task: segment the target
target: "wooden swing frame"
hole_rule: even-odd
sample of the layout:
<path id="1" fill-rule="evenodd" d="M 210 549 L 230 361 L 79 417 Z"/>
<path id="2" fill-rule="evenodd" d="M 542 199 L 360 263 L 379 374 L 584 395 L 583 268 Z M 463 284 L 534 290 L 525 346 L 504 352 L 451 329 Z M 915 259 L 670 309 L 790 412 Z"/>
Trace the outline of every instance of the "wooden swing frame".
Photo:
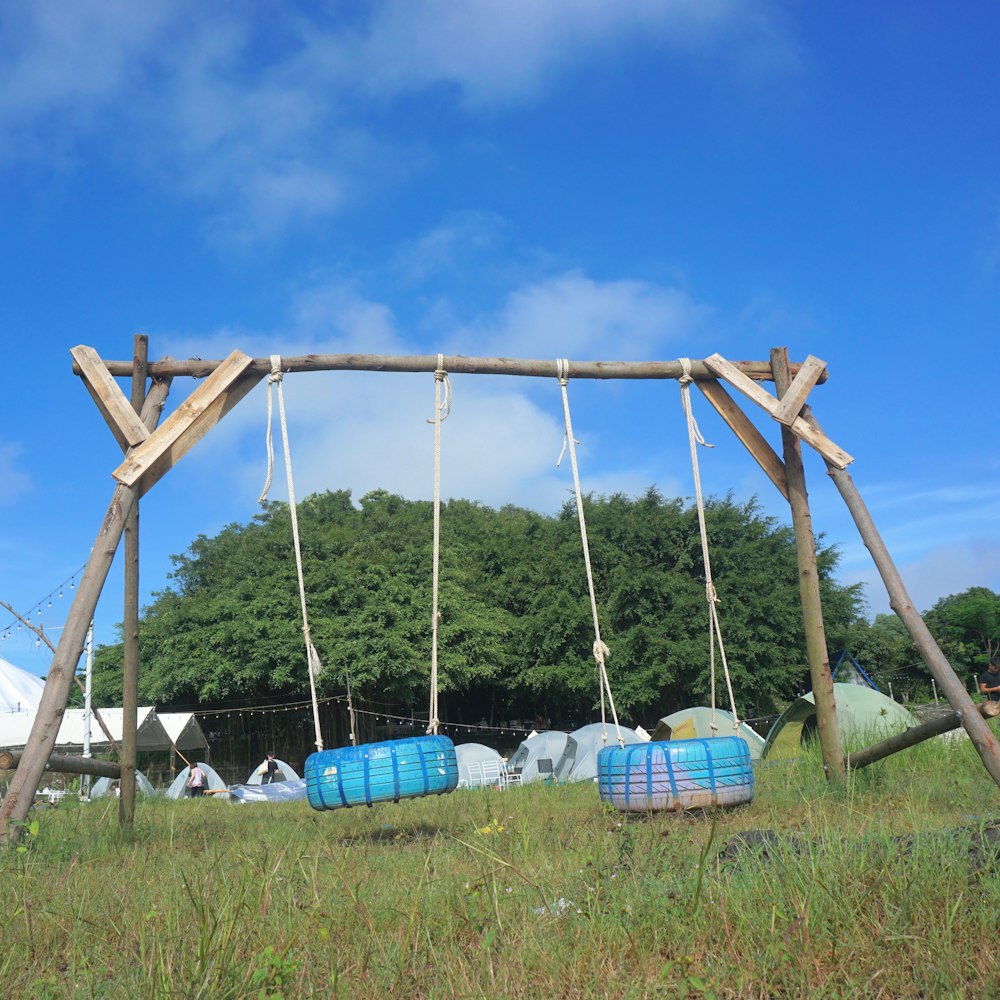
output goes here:
<path id="1" fill-rule="evenodd" d="M 122 826 L 132 826 L 135 806 L 134 776 L 139 655 L 139 584 L 138 501 L 247 394 L 272 370 L 270 358 L 252 358 L 236 350 L 222 361 L 148 359 L 148 337 L 136 335 L 132 361 L 104 361 L 91 347 L 73 347 L 73 373 L 80 376 L 126 456 L 112 474 L 117 482 L 57 645 L 33 727 L 0 810 L 0 845 L 15 844 L 51 755 L 91 620 L 121 539 L 125 538 L 123 730 L 119 819 Z M 1000 786 L 1000 744 L 918 614 L 847 468 L 854 459 L 824 434 L 806 402 L 813 388 L 827 379 L 826 363 L 810 355 L 803 363 L 790 364 L 787 348 L 773 348 L 768 361 L 731 362 L 717 354 L 689 363 L 694 382 L 791 507 L 807 650 L 825 772 L 830 781 L 840 780 L 854 760 L 845 761 L 837 726 L 832 677 L 827 654 L 813 532 L 801 452 L 802 440 L 820 453 L 880 573 L 894 609 L 995 782 Z M 377 371 L 434 373 L 442 366 L 437 355 L 393 356 L 339 354 L 282 357 L 282 371 Z M 685 372 L 681 362 L 570 361 L 566 373 L 570 379 L 632 379 L 679 380 Z M 559 378 L 558 361 L 444 356 L 443 369 L 450 373 Z M 782 456 L 778 454 L 740 408 L 727 385 L 768 413 L 781 426 Z M 157 426 L 173 379 L 184 375 L 202 381 L 161 426 Z M 131 394 L 127 399 L 115 378 L 131 377 Z M 762 387 L 763 381 L 775 383 L 775 396 Z"/>

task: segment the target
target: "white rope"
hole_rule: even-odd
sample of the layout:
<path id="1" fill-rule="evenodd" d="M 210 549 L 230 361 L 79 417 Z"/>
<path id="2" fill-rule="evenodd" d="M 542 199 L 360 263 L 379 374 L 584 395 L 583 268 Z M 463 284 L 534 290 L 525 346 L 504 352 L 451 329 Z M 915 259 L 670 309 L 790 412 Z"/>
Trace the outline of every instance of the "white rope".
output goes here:
<path id="1" fill-rule="evenodd" d="M 716 683 L 715 652 L 717 644 L 726 684 L 733 720 L 734 734 L 738 734 L 740 724 L 717 609 L 718 597 L 713 583 L 706 522 L 697 451 L 697 446 L 714 447 L 706 442 L 699 429 L 692 410 L 690 398 L 690 386 L 693 380 L 690 359 L 681 357 L 682 375 L 679 380 L 682 401 L 688 432 L 706 583 L 706 597 L 709 609 L 709 628 L 712 714 L 711 727 L 713 734 L 719 730 L 716 721 Z"/>
<path id="2" fill-rule="evenodd" d="M 318 751 L 323 749 L 323 741 L 320 728 L 319 711 L 315 680 L 323 668 L 319 655 L 311 639 L 308 618 L 294 487 L 294 482 L 282 386 L 283 376 L 280 355 L 271 354 L 271 370 L 268 381 L 268 415 L 267 438 L 268 462 L 267 480 L 258 502 L 265 502 L 272 481 L 274 459 L 271 429 L 272 417 L 272 390 L 276 385 L 283 445 L 289 502 L 302 620 L 302 628 L 306 651 L 315 731 L 315 744 Z M 352 713 L 352 743 L 354 738 Z"/>
<path id="3" fill-rule="evenodd" d="M 437 368 L 435 372 L 435 405 L 434 418 L 427 423 L 434 423 L 435 433 L 432 576 L 432 637 L 429 709 L 427 733 L 437 735 L 439 726 L 438 693 L 438 639 L 440 619 L 439 604 L 440 522 L 441 423 L 450 415 L 452 399 L 451 383 L 444 366 L 444 356 L 439 352 Z"/>
<path id="4" fill-rule="evenodd" d="M 608 738 L 605 705 L 605 693 L 609 702 L 618 742 L 621 746 L 625 745 L 620 726 L 605 662 L 610 656 L 610 650 L 601 638 L 599 617 L 596 599 L 582 495 L 575 446 L 578 442 L 574 440 L 568 395 L 569 360 L 561 358 L 556 360 L 558 377 L 562 395 L 565 429 L 563 448 L 557 466 L 567 451 L 570 456 L 576 503 L 590 599 L 595 638 L 593 646 L 593 653 L 598 669 L 603 743 L 607 743 Z"/>

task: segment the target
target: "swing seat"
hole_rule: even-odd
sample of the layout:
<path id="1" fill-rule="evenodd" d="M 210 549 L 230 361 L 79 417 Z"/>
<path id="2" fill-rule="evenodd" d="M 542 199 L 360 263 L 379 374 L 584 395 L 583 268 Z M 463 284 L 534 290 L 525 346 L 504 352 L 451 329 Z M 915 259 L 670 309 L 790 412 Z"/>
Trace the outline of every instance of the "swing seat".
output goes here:
<path id="1" fill-rule="evenodd" d="M 599 788 L 602 801 L 620 810 L 639 812 L 733 806 L 753 800 L 754 777 L 748 743 L 739 736 L 698 739 L 657 741 L 625 746 L 609 746 L 600 750 L 597 761 Z"/>
<path id="2" fill-rule="evenodd" d="M 350 807 L 451 792 L 458 786 L 458 765 L 454 744 L 449 737 L 438 735 L 428 735 L 314 752 L 305 761 L 305 775 L 308 801 L 315 810 L 322 811 Z"/>

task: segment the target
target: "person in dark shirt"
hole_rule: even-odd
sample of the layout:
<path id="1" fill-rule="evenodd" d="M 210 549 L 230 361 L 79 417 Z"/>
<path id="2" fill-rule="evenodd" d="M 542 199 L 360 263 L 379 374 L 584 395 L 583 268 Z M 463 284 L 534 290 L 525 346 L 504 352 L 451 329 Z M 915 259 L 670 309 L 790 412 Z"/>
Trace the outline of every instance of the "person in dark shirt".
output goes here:
<path id="1" fill-rule="evenodd" d="M 1000 656 L 994 655 L 990 660 L 987 670 L 978 676 L 980 693 L 988 700 L 1000 701 Z"/>
<path id="2" fill-rule="evenodd" d="M 270 784 L 276 780 L 278 765 L 272 752 L 267 755 L 265 774 L 262 777 L 262 784 Z"/>

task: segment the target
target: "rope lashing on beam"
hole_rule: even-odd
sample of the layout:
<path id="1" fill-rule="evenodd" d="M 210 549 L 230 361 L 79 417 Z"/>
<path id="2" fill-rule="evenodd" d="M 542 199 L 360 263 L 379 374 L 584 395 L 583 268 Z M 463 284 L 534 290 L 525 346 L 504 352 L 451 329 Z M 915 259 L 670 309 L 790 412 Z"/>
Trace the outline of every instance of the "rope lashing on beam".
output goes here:
<path id="1" fill-rule="evenodd" d="M 444 367 L 444 356 L 439 352 L 435 379 L 435 407 L 433 419 L 426 421 L 434 425 L 434 489 L 433 514 L 432 598 L 432 628 L 430 689 L 427 734 L 437 735 L 440 723 L 438 704 L 438 649 L 439 627 L 441 617 L 439 608 L 440 544 L 440 521 L 441 423 L 450 415 L 452 402 L 452 388 L 448 374 Z"/>
<path id="2" fill-rule="evenodd" d="M 717 643 L 732 712 L 734 734 L 738 734 L 740 724 L 717 609 L 718 597 L 713 581 L 697 448 L 698 444 L 710 448 L 715 446 L 706 442 L 696 422 L 690 400 L 690 386 L 693 381 L 690 358 L 679 358 L 684 371 L 679 381 L 682 402 L 688 433 L 706 584 L 706 597 L 709 609 L 709 628 L 712 718 L 711 727 L 714 733 L 718 731 L 716 720 L 716 664 L 715 653 Z"/>
<path id="3" fill-rule="evenodd" d="M 599 617 L 595 591 L 583 502 L 575 447 L 578 442 L 574 438 L 568 397 L 569 359 L 559 358 L 557 362 L 557 372 L 562 398 L 565 428 L 563 449 L 557 462 L 557 467 L 568 450 L 570 458 L 574 484 L 575 497 L 587 578 L 595 638 L 593 645 L 593 654 L 597 665 L 600 695 L 602 739 L 606 745 L 608 739 L 605 700 L 605 694 L 610 707 L 619 744 L 624 747 L 624 743 L 605 662 L 610 656 L 610 649 L 601 638 Z"/>
<path id="4" fill-rule="evenodd" d="M 272 436 L 273 392 L 276 386 L 286 472 L 286 476 L 302 621 L 302 630 L 306 651 L 317 751 L 323 749 L 316 689 L 316 677 L 324 670 L 319 655 L 311 639 L 306 599 L 292 464 L 282 384 L 283 376 L 281 356 L 273 353 L 270 357 L 271 371 L 268 378 L 266 440 L 268 461 L 266 481 L 258 502 L 262 504 L 266 501 L 273 477 L 274 455 Z M 349 702 L 352 742 L 354 742 L 354 712 Z"/>

